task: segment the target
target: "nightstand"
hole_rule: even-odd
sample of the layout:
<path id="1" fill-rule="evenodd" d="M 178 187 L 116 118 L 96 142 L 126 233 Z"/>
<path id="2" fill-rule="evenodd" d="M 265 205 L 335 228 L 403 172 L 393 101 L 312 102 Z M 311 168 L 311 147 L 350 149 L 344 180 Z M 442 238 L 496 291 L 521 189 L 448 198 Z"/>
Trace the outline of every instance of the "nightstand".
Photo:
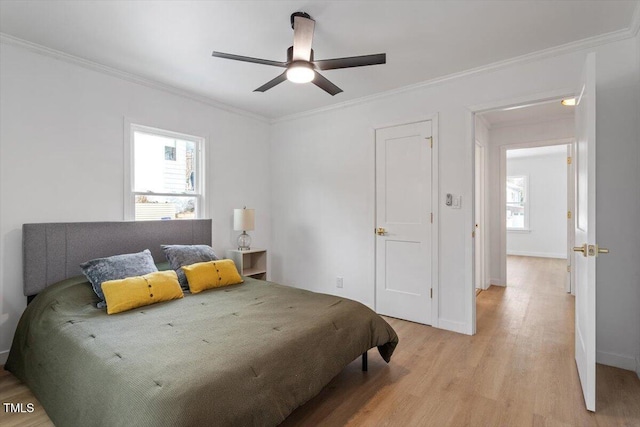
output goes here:
<path id="1" fill-rule="evenodd" d="M 233 260 L 239 273 L 244 276 L 248 276 L 260 280 L 267 280 L 267 250 L 254 248 L 249 250 L 242 250 L 232 249 L 226 251 L 226 258 Z"/>

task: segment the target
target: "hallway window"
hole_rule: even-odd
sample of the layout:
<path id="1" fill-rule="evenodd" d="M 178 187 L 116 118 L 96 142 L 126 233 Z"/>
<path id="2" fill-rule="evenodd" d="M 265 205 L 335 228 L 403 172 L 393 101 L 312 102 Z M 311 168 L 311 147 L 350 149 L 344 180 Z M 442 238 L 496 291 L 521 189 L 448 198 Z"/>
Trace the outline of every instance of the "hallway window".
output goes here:
<path id="1" fill-rule="evenodd" d="M 527 176 L 523 175 L 517 176 L 508 176 L 506 190 L 506 222 L 508 230 L 525 230 L 529 229 L 529 217 L 528 213 L 529 209 L 527 197 L 528 189 L 528 183 Z"/>

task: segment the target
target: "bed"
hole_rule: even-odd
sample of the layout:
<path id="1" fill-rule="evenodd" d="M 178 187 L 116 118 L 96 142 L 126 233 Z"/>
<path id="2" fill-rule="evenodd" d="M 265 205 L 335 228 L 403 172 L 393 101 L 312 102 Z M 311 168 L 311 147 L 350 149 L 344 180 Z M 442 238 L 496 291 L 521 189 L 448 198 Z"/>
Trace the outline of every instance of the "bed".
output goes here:
<path id="1" fill-rule="evenodd" d="M 97 297 L 84 277 L 78 275 L 78 264 L 91 258 L 150 249 L 158 264 L 165 260 L 159 247 L 163 243 L 210 244 L 211 220 L 173 221 L 172 222 L 32 224 L 23 226 L 26 296 L 38 295 L 27 307 L 18 326 L 5 368 L 28 385 L 57 426 L 97 425 L 120 426 L 277 425 L 299 406 L 313 397 L 348 364 L 375 346 L 388 363 L 398 341 L 395 331 L 379 316 L 362 304 L 340 297 L 320 294 L 245 277 L 244 283 L 210 290 L 169 302 L 156 304 L 113 315 L 96 308 Z"/>

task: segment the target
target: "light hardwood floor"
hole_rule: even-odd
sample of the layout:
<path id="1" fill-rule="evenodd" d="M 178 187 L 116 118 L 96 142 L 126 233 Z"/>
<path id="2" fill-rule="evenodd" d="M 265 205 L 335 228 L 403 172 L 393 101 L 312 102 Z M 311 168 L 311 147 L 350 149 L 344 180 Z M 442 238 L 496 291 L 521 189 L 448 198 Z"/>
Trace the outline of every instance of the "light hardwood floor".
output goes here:
<path id="1" fill-rule="evenodd" d="M 640 380 L 633 372 L 597 365 L 597 413 L 585 411 L 573 356 L 573 298 L 564 292 L 565 261 L 560 260 L 520 257 L 508 257 L 508 288 L 494 287 L 480 293 L 477 300 L 477 335 L 467 336 L 395 319 L 387 319 L 400 336 L 400 343 L 389 365 L 385 364 L 374 349 L 369 352 L 369 372 L 361 373 L 359 360 L 349 365 L 316 397 L 293 413 L 282 425 L 291 426 L 543 426 L 640 426 Z M 0 375 L 0 399 L 4 402 L 37 402 L 29 390 L 10 374 L 3 371 Z M 0 425 L 31 426 L 52 425 L 38 403 L 33 414 L 0 414 Z"/>

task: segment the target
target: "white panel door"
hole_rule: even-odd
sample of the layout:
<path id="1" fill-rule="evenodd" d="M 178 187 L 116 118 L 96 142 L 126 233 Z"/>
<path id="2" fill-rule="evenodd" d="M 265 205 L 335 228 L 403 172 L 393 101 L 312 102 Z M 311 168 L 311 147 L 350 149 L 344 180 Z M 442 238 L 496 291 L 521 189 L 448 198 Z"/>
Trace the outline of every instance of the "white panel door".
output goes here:
<path id="1" fill-rule="evenodd" d="M 587 409 L 595 412 L 596 384 L 596 261 L 597 252 L 595 223 L 596 219 L 595 198 L 596 146 L 595 120 L 596 116 L 595 69 L 595 54 L 591 53 L 587 56 L 578 93 L 576 112 L 576 150 L 575 154 L 576 188 L 576 208 L 574 257 L 575 279 L 575 358 Z"/>
<path id="2" fill-rule="evenodd" d="M 431 221 L 432 161 L 431 138 L 432 127 L 429 121 L 376 130 L 376 311 L 381 314 L 426 324 L 431 323 Z"/>

